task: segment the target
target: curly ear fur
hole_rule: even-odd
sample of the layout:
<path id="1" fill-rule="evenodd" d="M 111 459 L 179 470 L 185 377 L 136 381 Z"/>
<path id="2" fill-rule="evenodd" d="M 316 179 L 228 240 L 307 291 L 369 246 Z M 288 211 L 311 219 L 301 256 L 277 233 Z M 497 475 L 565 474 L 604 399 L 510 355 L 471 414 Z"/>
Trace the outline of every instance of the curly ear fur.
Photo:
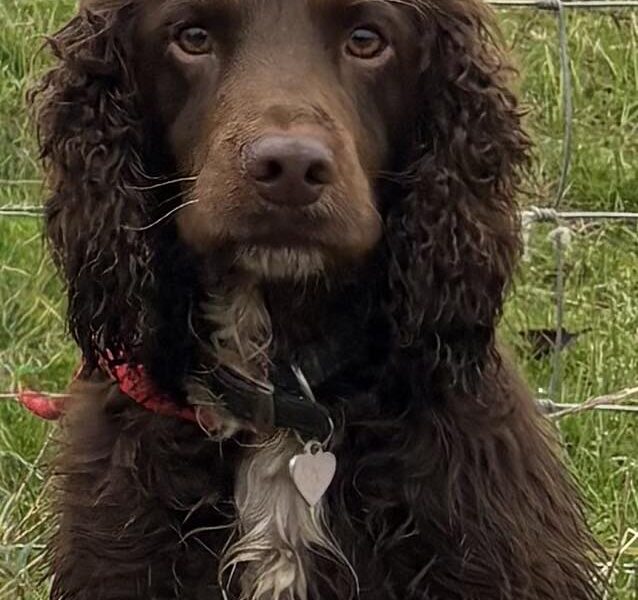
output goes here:
<path id="1" fill-rule="evenodd" d="M 152 280 L 151 247 L 144 233 L 134 230 L 147 222 L 144 194 L 134 188 L 143 179 L 141 119 L 134 80 L 127 57 L 133 3 L 119 2 L 99 12 L 84 10 L 50 40 L 49 44 L 58 61 L 30 96 L 37 109 L 37 121 L 42 156 L 52 192 L 46 207 L 47 233 L 57 263 L 67 280 L 70 329 L 80 346 L 89 367 L 106 351 L 133 347 L 139 340 L 146 315 L 144 298 L 146 289 Z"/>
<path id="2" fill-rule="evenodd" d="M 508 67 L 491 31 L 488 10 L 475 1 L 448 0 L 441 9 L 416 3 L 429 28 L 435 28 L 430 64 L 424 71 L 422 83 L 423 95 L 416 145 L 418 155 L 409 174 L 412 187 L 404 201 L 389 214 L 388 221 L 390 307 L 400 348 L 396 363 L 415 366 L 423 382 L 424 365 L 412 362 L 409 357 L 425 357 L 429 370 L 445 364 L 447 381 L 469 391 L 474 374 L 480 372 L 485 354 L 492 347 L 494 326 L 500 315 L 503 296 L 511 277 L 520 249 L 515 198 L 521 171 L 528 163 L 530 142 L 521 125 L 521 114 L 515 97 L 508 88 Z"/>
<path id="3" fill-rule="evenodd" d="M 601 553 L 588 532 L 571 478 L 557 457 L 558 441 L 539 415 L 534 402 L 512 365 L 496 349 L 494 335 L 503 300 L 521 249 L 516 195 L 530 156 L 530 141 L 522 127 L 522 114 L 508 81 L 511 71 L 493 33 L 489 10 L 476 0 L 445 0 L 431 4 L 425 0 L 414 0 L 433 38 L 429 66 L 424 70 L 422 108 L 415 147 L 418 154 L 411 169 L 408 194 L 389 210 L 387 228 L 389 255 L 389 302 L 396 345 L 384 385 L 384 402 L 396 405 L 403 412 L 383 429 L 384 450 L 366 455 L 367 480 L 375 481 L 371 469 L 395 473 L 391 484 L 405 476 L 403 491 L 406 504 L 414 508 L 414 530 L 427 533 L 420 541 L 421 560 L 432 557 L 418 577 L 427 578 L 432 598 L 564 598 L 588 600 L 602 598 L 600 580 L 592 560 Z M 367 516 L 370 530 L 395 531 L 385 523 L 387 512 L 372 508 Z M 374 488 L 374 501 L 382 505 L 381 492 Z"/>

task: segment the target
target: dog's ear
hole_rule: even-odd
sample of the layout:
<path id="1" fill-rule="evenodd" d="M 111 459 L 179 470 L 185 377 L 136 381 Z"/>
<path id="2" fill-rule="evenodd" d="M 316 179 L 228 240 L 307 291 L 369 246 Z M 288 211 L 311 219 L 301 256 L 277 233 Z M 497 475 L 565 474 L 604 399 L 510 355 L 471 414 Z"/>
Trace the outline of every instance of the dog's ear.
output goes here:
<path id="1" fill-rule="evenodd" d="M 46 230 L 54 256 L 68 284 L 68 309 L 70 329 L 90 366 L 108 350 L 113 352 L 136 345 L 143 329 L 145 288 L 152 278 L 150 245 L 141 229 L 147 222 L 144 195 L 139 189 L 143 180 L 141 114 L 134 76 L 129 61 L 134 6 L 130 3 L 112 1 L 95 10 L 85 9 L 48 41 L 57 62 L 30 94 L 35 106 L 41 153 L 52 192 L 46 206 Z"/>
<path id="2" fill-rule="evenodd" d="M 420 11 L 432 40 L 423 69 L 421 106 L 407 193 L 390 211 L 387 224 L 389 251 L 389 299 L 397 350 L 395 364 L 416 369 L 415 379 L 425 381 L 426 370 L 446 373 L 446 384 L 469 389 L 493 344 L 494 329 L 501 312 L 504 293 L 511 278 L 520 249 L 519 226 L 515 197 L 522 170 L 528 163 L 530 142 L 521 125 L 521 113 L 508 82 L 511 71 L 493 34 L 489 10 L 476 0 L 445 0 L 434 5 L 425 2 Z"/>

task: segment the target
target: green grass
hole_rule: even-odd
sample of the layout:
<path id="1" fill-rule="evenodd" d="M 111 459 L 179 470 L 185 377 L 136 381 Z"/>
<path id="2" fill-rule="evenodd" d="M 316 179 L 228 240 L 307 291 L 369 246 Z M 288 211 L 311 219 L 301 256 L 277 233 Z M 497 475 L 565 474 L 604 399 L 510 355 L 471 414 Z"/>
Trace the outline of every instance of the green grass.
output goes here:
<path id="1" fill-rule="evenodd" d="M 572 11 L 569 17 L 570 43 L 573 65 L 575 110 L 573 163 L 565 207 L 576 208 L 638 211 L 638 10 L 605 15 Z M 574 401 L 638 384 L 638 227 L 599 224 L 574 227 L 574 238 L 566 256 L 566 325 L 572 330 L 591 326 L 592 332 L 579 340 L 564 356 L 563 400 Z M 64 388 L 76 363 L 76 351 L 64 335 L 62 291 L 43 250 L 37 221 L 0 218 L 0 391 L 14 389 L 20 385 L 58 391 Z M 607 571 L 614 600 L 638 599 L 638 415 L 591 413 L 564 418 L 560 423 L 571 465 L 586 495 L 591 525 L 614 559 Z M 43 451 L 52 429 L 30 417 L 9 400 L 0 400 L 0 600 L 46 598 L 43 549 L 51 526 L 46 507 L 50 493 L 44 478 L 47 453 Z M 0 171 L 0 205 L 39 203 L 43 191 L 37 183 L 23 183 L 39 179 L 35 149 L 22 97 L 31 74 L 41 69 L 43 57 L 35 55 L 43 32 L 50 32 L 70 14 L 75 0 L 2 0 L 0 7 Z M 560 166 L 562 128 L 555 18 L 546 13 L 526 12 L 500 13 L 507 35 L 515 47 L 523 74 L 522 91 L 531 109 L 530 124 L 539 148 L 531 202 L 545 203 L 553 198 Z M 530 261 L 524 264 L 503 322 L 503 335 L 514 343 L 521 328 L 550 326 L 553 321 L 555 268 L 548 236 L 551 226 L 536 227 L 530 242 Z M 519 348 L 522 365 L 535 389 L 545 388 L 550 376 L 549 361 L 533 361 Z"/>

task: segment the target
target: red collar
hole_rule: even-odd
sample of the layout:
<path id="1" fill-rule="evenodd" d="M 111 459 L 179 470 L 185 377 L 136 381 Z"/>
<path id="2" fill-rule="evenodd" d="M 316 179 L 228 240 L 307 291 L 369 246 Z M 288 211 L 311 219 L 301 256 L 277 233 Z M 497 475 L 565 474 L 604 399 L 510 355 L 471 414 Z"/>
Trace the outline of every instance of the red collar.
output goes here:
<path id="1" fill-rule="evenodd" d="M 109 371 L 112 377 L 119 385 L 120 391 L 148 410 L 164 416 L 178 417 L 182 419 L 198 423 L 197 411 L 192 406 L 182 407 L 176 404 L 170 396 L 157 390 L 142 365 L 130 365 L 125 363 L 111 367 Z"/>
<path id="2" fill-rule="evenodd" d="M 163 416 L 176 417 L 184 420 L 201 424 L 209 431 L 217 430 L 220 424 L 218 416 L 208 409 L 204 412 L 193 406 L 180 406 L 168 395 L 158 390 L 148 376 L 143 366 L 120 363 L 109 367 L 105 370 L 118 385 L 121 392 L 149 411 Z M 62 395 L 46 394 L 29 390 L 23 390 L 18 394 L 18 398 L 22 405 L 35 415 L 45 420 L 58 420 L 63 416 L 67 403 L 71 400 L 71 395 Z"/>

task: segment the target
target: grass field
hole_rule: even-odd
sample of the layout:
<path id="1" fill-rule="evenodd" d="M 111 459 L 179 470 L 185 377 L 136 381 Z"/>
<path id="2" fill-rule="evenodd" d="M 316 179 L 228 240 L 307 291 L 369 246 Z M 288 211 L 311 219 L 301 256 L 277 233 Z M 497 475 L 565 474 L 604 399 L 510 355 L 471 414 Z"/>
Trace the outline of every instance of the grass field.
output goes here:
<path id="1" fill-rule="evenodd" d="M 569 18 L 575 101 L 574 162 L 564 207 L 638 211 L 638 11 L 597 14 L 574 11 Z M 566 259 L 566 324 L 569 329 L 592 328 L 564 355 L 563 401 L 574 401 L 638 384 L 638 226 L 625 225 L 577 225 Z M 38 221 L 0 218 L 0 392 L 27 386 L 50 390 L 63 390 L 77 361 L 74 348 L 64 336 L 62 291 L 42 248 Z M 611 558 L 604 570 L 611 584 L 610 599 L 623 600 L 638 599 L 638 414 L 590 413 L 563 419 L 560 424 L 573 470 L 586 494 L 591 524 Z M 51 429 L 27 415 L 10 400 L 0 400 L 0 600 L 37 600 L 46 596 L 43 549 L 51 526 L 46 508 L 49 493 L 44 475 Z M 38 204 L 42 197 L 32 138 L 22 97 L 29 80 L 42 66 L 43 58 L 34 56 L 43 32 L 51 31 L 69 15 L 73 0 L 0 0 L 0 205 Z M 509 40 L 515 47 L 523 73 L 522 91 L 531 109 L 530 124 L 539 147 L 536 173 L 527 202 L 544 203 L 553 198 L 560 162 L 562 123 L 558 99 L 560 90 L 555 21 L 551 15 L 525 11 L 500 15 Z M 503 323 L 503 336 L 516 343 L 518 330 L 552 325 L 554 305 L 554 263 L 546 225 L 535 229 L 530 242 L 530 261 L 523 265 Z M 533 361 L 522 346 L 518 352 L 533 387 L 545 389 L 550 373 L 549 361 Z"/>

